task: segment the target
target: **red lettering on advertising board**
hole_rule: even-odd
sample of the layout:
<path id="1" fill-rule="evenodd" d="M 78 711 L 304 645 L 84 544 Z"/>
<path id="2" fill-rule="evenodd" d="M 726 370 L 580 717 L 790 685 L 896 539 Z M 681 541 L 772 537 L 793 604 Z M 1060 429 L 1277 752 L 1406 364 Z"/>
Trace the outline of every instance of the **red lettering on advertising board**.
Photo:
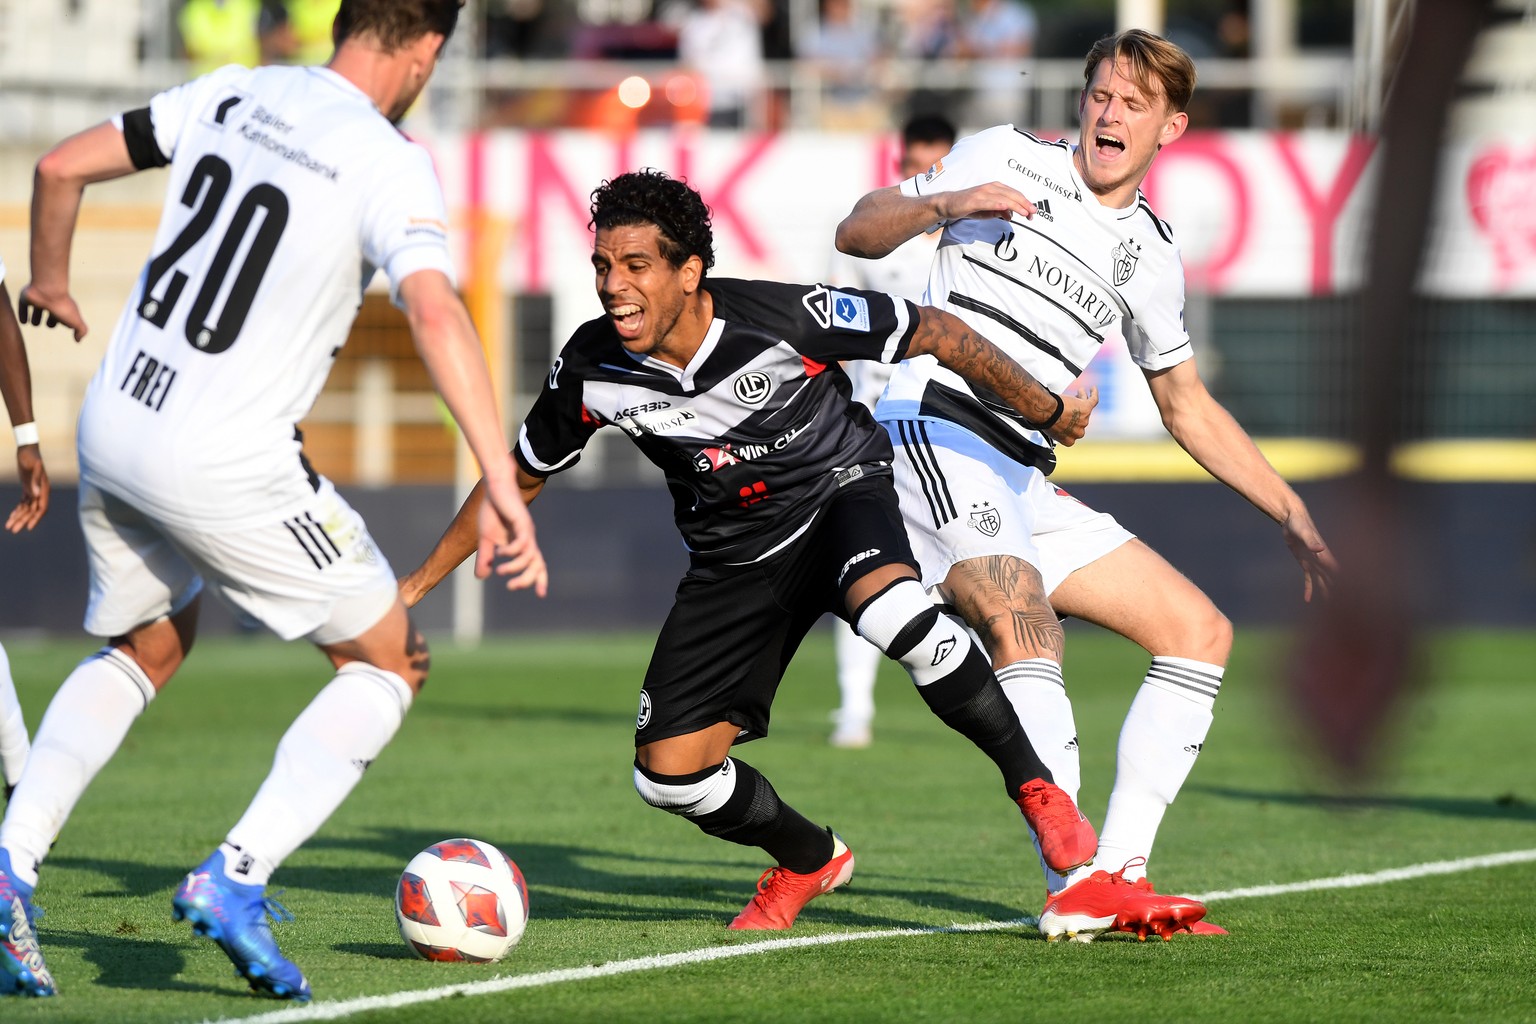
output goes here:
<path id="1" fill-rule="evenodd" d="M 1307 220 L 1311 236 L 1312 250 L 1310 291 L 1314 294 L 1327 294 L 1333 292 L 1334 230 L 1341 212 L 1362 176 L 1373 149 L 1372 142 L 1356 138 L 1349 141 L 1337 170 L 1324 196 L 1308 177 L 1306 167 L 1297 150 L 1297 140 L 1295 134 L 1276 134 L 1273 138 L 1281 164 L 1295 184 L 1300 200 L 1300 207 Z"/>

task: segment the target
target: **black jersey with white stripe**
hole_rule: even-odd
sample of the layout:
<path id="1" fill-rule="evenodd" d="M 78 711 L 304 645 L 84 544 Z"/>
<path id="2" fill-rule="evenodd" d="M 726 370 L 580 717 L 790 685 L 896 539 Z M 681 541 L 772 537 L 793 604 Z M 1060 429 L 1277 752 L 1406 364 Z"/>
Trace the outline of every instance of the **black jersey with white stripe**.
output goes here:
<path id="1" fill-rule="evenodd" d="M 864 358 L 893 364 L 905 357 L 918 320 L 915 306 L 902 298 L 865 290 L 712 278 L 703 284 L 713 301 L 713 320 L 699 349 L 685 369 L 626 351 L 607 316 L 580 326 L 562 350 L 523 425 L 515 454 L 524 470 L 540 478 L 574 466 L 592 435 L 603 426 L 619 427 L 664 474 L 673 497 L 675 520 L 695 561 L 701 564 L 749 563 L 774 553 L 803 532 L 838 486 L 863 474 L 889 472 L 891 444 L 864 407 L 850 400 L 850 384 L 838 361 Z"/>

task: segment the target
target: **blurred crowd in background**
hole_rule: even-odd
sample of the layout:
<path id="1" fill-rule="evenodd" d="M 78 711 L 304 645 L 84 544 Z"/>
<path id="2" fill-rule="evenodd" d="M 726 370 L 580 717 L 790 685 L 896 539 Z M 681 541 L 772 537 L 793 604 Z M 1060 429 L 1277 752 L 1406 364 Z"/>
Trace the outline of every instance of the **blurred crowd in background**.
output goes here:
<path id="1" fill-rule="evenodd" d="M 840 131 L 886 130 L 913 116 L 937 112 L 972 126 L 1027 121 L 1031 116 L 1022 82 L 1032 60 L 1078 60 L 1095 39 L 1114 30 L 1114 0 L 682 0 L 483 0 L 471 4 L 461 24 L 467 47 L 489 66 L 507 62 L 630 62 L 649 67 L 671 62 L 677 71 L 659 80 L 648 74 L 639 102 L 581 88 L 558 73 L 545 91 L 510 86 L 486 108 L 485 123 L 535 127 L 605 127 L 627 117 L 632 124 L 699 123 L 712 127 L 783 128 L 786 79 L 811 79 L 816 85 L 816 128 Z M 329 28 L 339 0 L 186 0 L 173 8 L 178 51 L 200 72 L 227 63 L 322 63 L 330 54 Z M 1169 0 L 1166 33 L 1199 60 L 1251 57 L 1250 0 Z M 1299 0 L 1298 45 L 1315 50 L 1347 50 L 1351 43 L 1352 5 L 1348 0 Z M 1203 127 L 1249 127 L 1253 110 L 1240 96 L 1214 90 L 1201 98 L 1208 108 L 1192 112 Z M 667 102 L 648 104 L 652 84 Z"/>

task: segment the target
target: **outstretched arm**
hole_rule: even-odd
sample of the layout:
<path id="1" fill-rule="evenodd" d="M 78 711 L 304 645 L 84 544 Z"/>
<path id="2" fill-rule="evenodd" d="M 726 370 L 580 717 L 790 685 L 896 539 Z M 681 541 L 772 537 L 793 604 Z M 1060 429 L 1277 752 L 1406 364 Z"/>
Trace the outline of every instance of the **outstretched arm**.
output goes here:
<path id="1" fill-rule="evenodd" d="M 482 488 L 489 501 L 481 502 L 478 512 L 478 553 L 475 573 L 482 578 L 490 575 L 493 559 L 508 560 L 496 568 L 499 575 L 509 576 L 508 585 L 512 590 L 531 586 L 541 598 L 547 591 L 548 574 L 531 519 L 517 485 L 514 462 L 507 451 L 483 354 L 471 318 L 445 274 L 436 270 L 421 270 L 406 277 L 400 284 L 399 292 L 418 350 L 435 384 L 482 468 Z"/>
<path id="2" fill-rule="evenodd" d="M 953 314 L 926 306 L 919 308 L 919 323 L 908 351 L 908 355 L 930 354 L 969 382 L 990 391 L 1014 408 L 1029 422 L 1060 443 L 1070 446 L 1084 435 L 1092 412 L 1098 401 L 1096 388 L 1077 395 L 1055 395 L 1004 352 Z"/>
<path id="3" fill-rule="evenodd" d="M 22 320 L 35 326 L 45 321 L 50 328 L 62 324 L 71 329 L 77 342 L 87 333 L 88 328 L 69 288 L 69 263 L 73 236 L 85 186 L 136 172 L 121 130 L 111 123 L 103 123 L 63 140 L 40 159 L 35 169 L 31 211 L 31 281 L 20 291 L 18 311 Z"/>
<path id="4" fill-rule="evenodd" d="M 1231 488 L 1280 525 L 1286 543 L 1304 573 L 1304 600 L 1327 593 L 1338 566 L 1300 497 L 1277 472 L 1230 413 L 1211 396 L 1204 385 L 1193 360 L 1187 360 L 1168 369 L 1147 373 L 1148 382 L 1166 428 L 1183 449 L 1214 477 Z"/>
<path id="5" fill-rule="evenodd" d="M 12 425 L 32 425 L 34 421 L 30 373 L 24 342 L 5 285 L 0 281 L 0 391 Z M 5 520 L 5 528 L 12 533 L 33 529 L 47 510 L 50 492 L 50 486 L 38 442 L 17 438 L 17 471 L 22 490 L 21 499 Z"/>
<path id="6" fill-rule="evenodd" d="M 903 195 L 900 186 L 891 186 L 870 192 L 858 201 L 852 211 L 837 227 L 835 238 L 837 248 L 844 253 L 865 258 L 882 258 L 904 242 L 942 223 L 969 218 L 1009 219 L 1016 214 L 1027 218 L 1034 215 L 1035 207 L 1021 192 L 1001 183 L 994 182 L 967 189 L 913 197 Z"/>
<path id="7" fill-rule="evenodd" d="M 477 523 L 484 503 L 485 485 L 483 480 L 476 484 L 437 543 L 420 566 L 401 578 L 399 586 L 402 599 L 407 607 L 413 607 L 429 592 L 476 550 L 478 539 Z M 516 471 L 516 479 L 524 504 L 530 504 L 541 491 L 545 480 L 526 473 L 519 467 Z"/>

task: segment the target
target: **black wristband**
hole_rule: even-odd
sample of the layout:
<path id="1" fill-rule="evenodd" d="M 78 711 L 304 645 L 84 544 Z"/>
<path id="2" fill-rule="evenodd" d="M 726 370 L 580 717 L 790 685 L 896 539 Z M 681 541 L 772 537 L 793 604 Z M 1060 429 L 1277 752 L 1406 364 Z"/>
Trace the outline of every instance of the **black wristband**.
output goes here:
<path id="1" fill-rule="evenodd" d="M 1064 401 L 1061 395 L 1052 393 L 1052 397 L 1056 400 L 1056 408 L 1052 415 L 1042 422 L 1028 424 L 1033 428 L 1042 431 L 1048 430 L 1056 424 L 1062 416 L 1064 409 Z"/>

